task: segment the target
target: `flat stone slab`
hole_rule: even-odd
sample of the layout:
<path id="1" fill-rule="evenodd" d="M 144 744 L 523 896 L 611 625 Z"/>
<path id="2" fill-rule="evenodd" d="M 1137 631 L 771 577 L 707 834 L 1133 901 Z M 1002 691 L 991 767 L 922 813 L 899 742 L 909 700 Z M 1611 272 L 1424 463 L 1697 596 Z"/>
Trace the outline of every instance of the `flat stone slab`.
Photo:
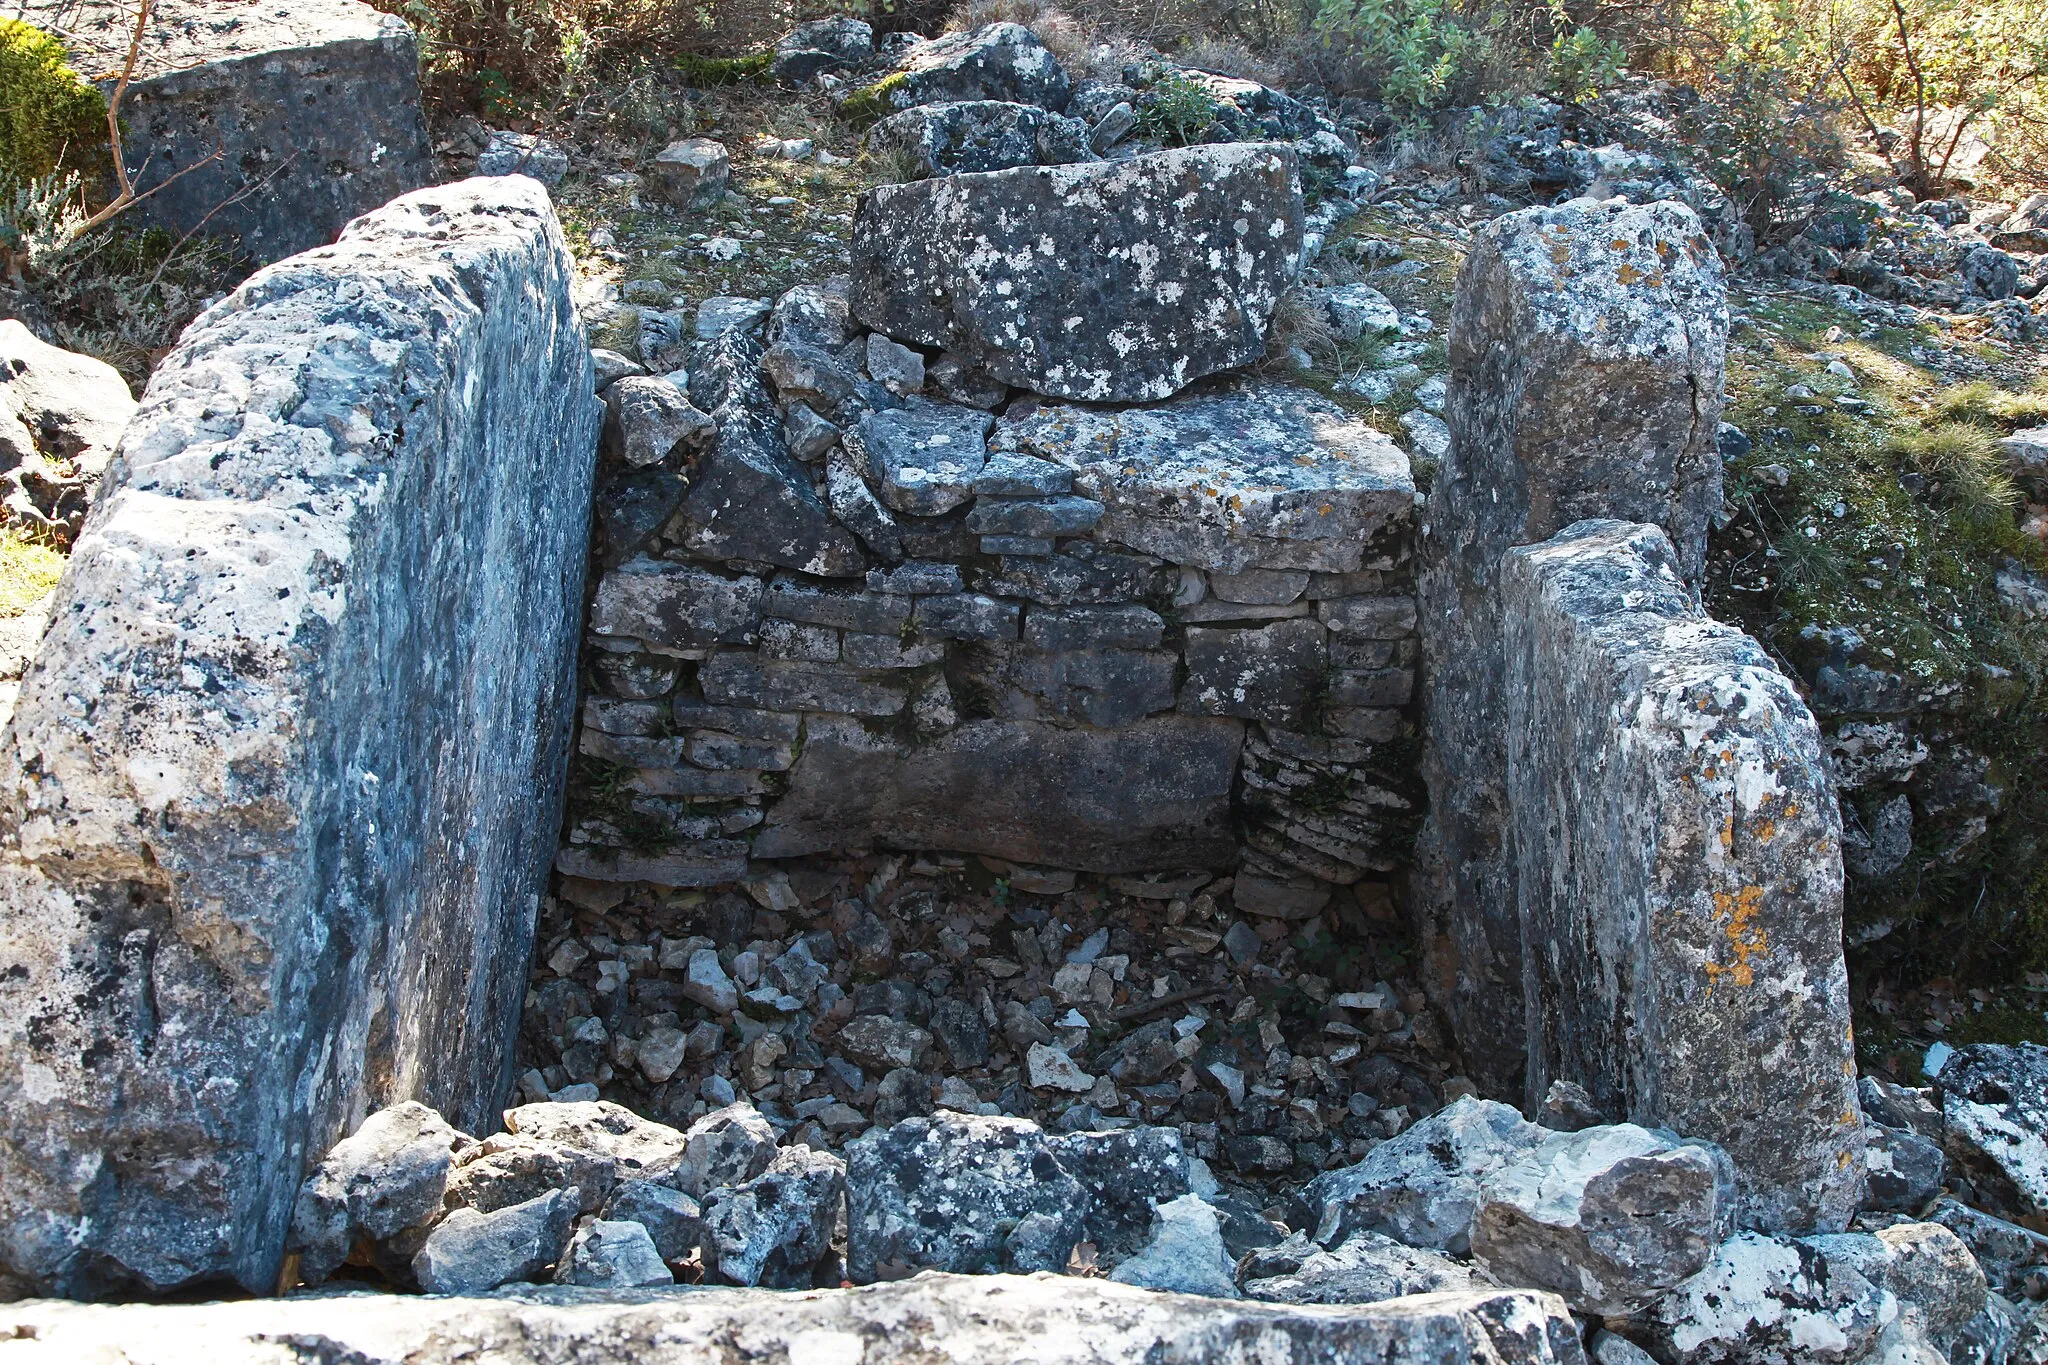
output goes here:
<path id="1" fill-rule="evenodd" d="M 971 1276 L 927 1272 L 911 1279 L 855 1289 L 797 1292 L 739 1289 L 601 1290 L 529 1286 L 473 1297 L 418 1297 L 342 1292 L 214 1304 L 108 1306 L 49 1301 L 10 1304 L 6 1316 L 19 1339 L 0 1351 L 29 1350 L 36 1361 L 120 1360 L 129 1365 L 273 1365 L 306 1343 L 323 1358 L 430 1365 L 555 1365 L 567 1359 L 601 1365 L 646 1361 L 787 1360 L 794 1365 L 921 1365 L 930 1361 L 1034 1361 L 1041 1365 L 1153 1365 L 1161 1361 L 1379 1362 L 1383 1365 L 1437 1365 L 1449 1361 L 1485 1361 L 1505 1365 L 1585 1365 L 1578 1332 L 1561 1299 L 1537 1292 L 1500 1290 L 1428 1295 L 1336 1307 L 1258 1304 L 1162 1293 L 1104 1281 L 1045 1274 Z"/>
<path id="2" fill-rule="evenodd" d="M 1408 457 L 1389 438 L 1307 389 L 1264 383 L 1226 394 L 1184 397 L 1157 407 L 1116 412 L 1048 404 L 1020 422 L 998 424 L 989 451 L 1037 456 L 1075 471 L 1074 492 L 1105 504 L 1096 536 L 1173 562 L 1231 575 L 1255 568 L 1350 573 L 1363 567 L 1370 543 L 1387 530 L 1405 527 L 1413 516 L 1416 491 Z"/>
<path id="3" fill-rule="evenodd" d="M 1017 168 L 877 187 L 863 199 L 852 232 L 853 311 L 876 332 L 964 355 L 997 380 L 1047 395 L 1089 401 L 1132 402 L 1166 399 L 1199 378 L 1260 358 L 1273 309 L 1300 269 L 1303 213 L 1293 151 L 1285 145 L 1249 143 L 1192 147 L 1141 155 L 1127 161 Z"/>
<path id="4" fill-rule="evenodd" d="M 0 1091 L 16 1098 L 0 1107 L 0 1292 L 165 1292 L 196 1281 L 270 1292 L 303 1166 L 377 1105 L 417 1097 L 467 1128 L 492 1119 L 506 1092 L 533 926 L 557 833 L 573 708 L 593 469 L 601 414 L 587 340 L 570 298 L 574 266 L 544 189 L 525 177 L 492 177 L 418 191 L 353 224 L 338 244 L 261 271 L 194 323 L 154 374 L 56 594 L 52 622 L 0 749 Z"/>

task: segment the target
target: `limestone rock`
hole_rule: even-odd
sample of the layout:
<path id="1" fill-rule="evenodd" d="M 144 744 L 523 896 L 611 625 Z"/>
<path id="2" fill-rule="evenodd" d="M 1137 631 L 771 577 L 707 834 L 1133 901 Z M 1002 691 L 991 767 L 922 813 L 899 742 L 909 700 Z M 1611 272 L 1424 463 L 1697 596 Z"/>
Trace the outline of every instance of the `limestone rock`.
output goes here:
<path id="1" fill-rule="evenodd" d="M 427 1225 L 440 1213 L 454 1154 L 472 1140 L 450 1128 L 431 1108 L 408 1100 L 370 1116 L 357 1131 L 331 1149 L 302 1186 L 293 1214 L 290 1248 L 301 1253 L 302 1275 L 311 1284 L 331 1275 L 347 1258 L 358 1238 L 390 1239 L 407 1229 Z"/>
<path id="2" fill-rule="evenodd" d="M 1863 1148 L 1841 931 L 1840 819 L 1817 726 L 1796 689 L 1754 640 L 1705 616 L 1685 586 L 1669 541 L 1657 527 L 1597 521 L 1572 525 L 1543 544 L 1509 551 L 1500 567 L 1506 796 L 1529 1011 L 1528 1093 L 1540 1097 L 1555 1078 L 1584 1086 L 1598 1110 L 1719 1144 L 1736 1163 L 1738 1226 L 1785 1231 L 1840 1230 L 1861 1201 Z M 1557 840 L 1576 851 L 1560 864 Z"/>
<path id="3" fill-rule="evenodd" d="M 1728 316 L 1719 258 L 1693 211 L 1673 203 L 1636 206 L 1582 202 L 1503 215 L 1479 230 L 1461 269 L 1451 325 L 1447 419 L 1454 441 L 1433 483 L 1418 553 L 1418 594 L 1424 620 L 1424 773 L 1432 798 L 1416 855 L 1418 931 L 1425 950 L 1445 963 L 1445 1006 L 1474 1077 L 1490 1093 L 1518 1092 L 1525 1051 L 1520 929 L 1503 830 L 1507 826 L 1498 571 L 1505 550 L 1544 540 L 1574 521 L 1602 516 L 1661 525 L 1671 534 L 1687 582 L 1700 574 L 1708 518 L 1720 505 L 1720 464 L 1716 449 Z"/>
<path id="4" fill-rule="evenodd" d="M 1969 1207 L 1946 1195 L 1928 1207 L 1925 1217 L 1957 1233 L 1986 1274 L 1992 1290 L 2015 1299 L 2023 1297 L 2030 1270 L 2048 1264 L 2048 1236 Z"/>
<path id="5" fill-rule="evenodd" d="M 1337 1246 L 1359 1231 L 1386 1234 L 1408 1245 L 1463 1255 L 1471 1249 L 1470 1233 L 1487 1177 L 1536 1149 L 1547 1134 L 1508 1106 L 1467 1096 L 1376 1147 L 1361 1163 L 1318 1176 L 1301 1194 L 1317 1220 L 1314 1237 L 1326 1247 Z"/>
<path id="6" fill-rule="evenodd" d="M 1961 1048 L 1942 1065 L 1937 1080 L 1945 1123 L 1944 1140 L 1949 1155 L 1972 1182 L 1986 1211 L 2011 1219 L 2048 1215 L 2048 1048 L 2031 1042 L 2013 1045 L 1977 1044 Z"/>
<path id="7" fill-rule="evenodd" d="M 1329 668 L 1325 626 L 1315 620 L 1295 619 L 1247 629 L 1188 628 L 1185 651 L 1187 673 L 1178 702 L 1182 712 L 1238 716 L 1287 727 L 1305 728 L 1312 708 L 1327 687 Z"/>
<path id="8" fill-rule="evenodd" d="M 471 1153 L 447 1183 L 447 1203 L 487 1214 L 538 1198 L 552 1191 L 573 1186 L 581 1191 L 580 1205 L 584 1211 L 596 1210 L 617 1183 L 617 1162 L 607 1153 L 565 1143 L 510 1134 L 497 1134 L 483 1141 L 480 1154 Z"/>
<path id="9" fill-rule="evenodd" d="M 1725 1154 L 1710 1145 L 1677 1142 L 1629 1123 L 1546 1136 L 1538 1147 L 1492 1172 L 1484 1181 L 1470 1233 L 1474 1261 L 1501 1283 L 1555 1291 L 1581 1313 L 1610 1316 L 1630 1314 L 1704 1268 L 1733 1225 L 1734 1171 Z"/>
<path id="10" fill-rule="evenodd" d="M 764 1172 L 735 1187 L 712 1192 L 704 1207 L 704 1246 L 707 1269 L 726 1283 L 781 1288 L 809 1288 L 814 1266 L 828 1250 L 845 1198 L 846 1164 L 838 1156 L 799 1145 L 779 1150 Z"/>
<path id="11" fill-rule="evenodd" d="M 879 107 L 901 111 L 920 105 L 966 101 L 1015 101 L 1057 111 L 1065 107 L 1071 88 L 1068 77 L 1050 51 L 1027 27 L 1013 23 L 997 23 L 914 45 L 905 52 L 890 77 L 870 88 Z"/>
<path id="12" fill-rule="evenodd" d="M 603 429 L 603 451 L 608 457 L 635 468 L 661 463 L 679 448 L 699 449 L 716 438 L 718 429 L 709 417 L 692 407 L 685 395 L 666 379 L 629 376 L 617 380 L 604 393 L 606 416 Z"/>
<path id="13" fill-rule="evenodd" d="M 590 629 L 594 636 L 637 640 L 660 646 L 686 648 L 745 641 L 760 621 L 764 589 L 760 579 L 749 576 L 728 577 L 700 567 L 642 557 L 628 560 L 603 575 L 591 608 Z"/>
<path id="14" fill-rule="evenodd" d="M 863 198 L 853 229 L 853 311 L 876 332 L 961 354 L 998 380 L 1048 395 L 1093 401 L 1131 402 L 1166 398 L 1204 375 L 1246 364 L 1263 354 L 1266 323 L 1300 264 L 1302 208 L 1291 150 L 1268 144 L 1193 147 L 1142 155 L 1127 161 L 1013 169 L 880 186 Z"/>
<path id="15" fill-rule="evenodd" d="M 1493 1287 L 1487 1274 L 1438 1251 L 1411 1247 L 1378 1233 L 1360 1231 L 1330 1250 L 1315 1248 L 1292 1269 L 1282 1273 L 1244 1280 L 1244 1294 L 1263 1301 L 1303 1304 L 1345 1304 L 1370 1303 L 1409 1295 L 1477 1291 Z"/>
<path id="16" fill-rule="evenodd" d="M 619 1179 L 655 1179 L 674 1184 L 674 1175 L 687 1159 L 688 1136 L 672 1128 L 643 1118 L 611 1101 L 597 1101 L 533 1103 L 505 1111 L 505 1126 L 512 1133 L 583 1150 L 611 1158 Z"/>
<path id="17" fill-rule="evenodd" d="M 1902 1223 L 1878 1230 L 1874 1235 L 1840 1234 L 1809 1239 L 1827 1255 L 1830 1266 L 1849 1265 L 1878 1288 L 1889 1291 L 1932 1343 L 1944 1350 L 1987 1304 L 1987 1278 L 1961 1239 L 1950 1229 L 1934 1223 Z"/>
<path id="18" fill-rule="evenodd" d="M 0 520 L 52 531 L 67 546 L 81 525 L 88 501 L 104 473 L 120 436 L 137 407 L 119 373 L 104 362 L 43 343 L 16 319 L 0 320 Z"/>
<path id="19" fill-rule="evenodd" d="M 664 1263 L 647 1229 L 637 1222 L 593 1220 L 577 1228 L 561 1258 L 554 1277 L 556 1283 L 597 1288 L 629 1289 L 674 1284 L 674 1277 Z"/>
<path id="20" fill-rule="evenodd" d="M 532 1280 L 560 1258 L 579 1207 L 577 1190 L 556 1190 L 521 1204 L 485 1214 L 465 1207 L 452 1210 L 434 1229 L 412 1262 L 412 1272 L 423 1290 L 437 1294 L 478 1294 L 512 1281 Z"/>
<path id="21" fill-rule="evenodd" d="M 606 1220 L 634 1223 L 646 1229 L 661 1260 L 667 1262 L 685 1260 L 701 1242 L 704 1234 L 701 1205 L 689 1196 L 653 1181 L 635 1180 L 621 1183 L 602 1206 L 601 1217 Z"/>
<path id="22" fill-rule="evenodd" d="M 264 264 L 331 243 L 350 220 L 437 179 L 421 107 L 417 43 L 405 21 L 353 0 L 294 0 L 289 6 L 253 7 L 221 23 L 217 9 L 198 0 L 166 0 L 156 6 L 122 103 L 125 149 L 140 197 L 123 221 L 166 230 L 176 238 L 197 231 L 234 239 L 254 262 Z M 30 0 L 10 14 L 65 34 L 76 68 L 90 80 L 119 77 L 134 24 L 134 8 L 117 0 Z"/>
<path id="23" fill-rule="evenodd" d="M 844 276 L 836 276 L 821 282 L 795 286 L 777 299 L 767 322 L 766 339 L 770 346 L 783 343 L 804 344 L 835 353 L 855 339 L 858 329 L 851 316 L 850 299 L 850 280 Z"/>
<path id="24" fill-rule="evenodd" d="M 55 598 L 53 624 L 0 745 L 0 799 L 8 832 L 0 869 L 10 968 L 0 993 L 0 1085 L 35 1100 L 0 1114 L 0 1278 L 70 1293 L 228 1281 L 270 1292 L 304 1167 L 380 1096 L 421 1099 L 463 1128 L 479 1126 L 505 1093 L 533 923 L 561 810 L 598 421 L 588 343 L 569 299 L 574 267 L 542 187 L 508 176 L 420 190 L 353 224 L 335 247 L 260 272 L 195 322 L 156 372 Z"/>
<path id="25" fill-rule="evenodd" d="M 1828 1256 L 1823 1248 L 1804 1242 L 1774 1240 L 1759 1233 L 1741 1232 L 1723 1244 L 1707 1267 L 1649 1309 L 1644 1325 L 1663 1359 L 1682 1365 L 1848 1365 L 1863 1358 L 1898 1311 L 1894 1299 L 1844 1260 Z"/>
<path id="26" fill-rule="evenodd" d="M 787 792 L 770 811 L 753 846 L 756 858 L 777 858 L 831 850 L 913 846 L 985 854 L 1027 864 L 1056 865 L 1111 873 L 1229 865 L 1238 857 L 1228 804 L 1243 734 L 1241 721 L 1161 714 L 1115 729 L 1083 729 L 1031 720 L 970 720 L 915 748 L 842 717 L 814 716 L 807 723 L 805 748 L 789 771 Z M 1065 772 L 1070 780 L 1049 789 L 1039 774 Z"/>
<path id="27" fill-rule="evenodd" d="M 1366 284 L 1351 284 L 1334 289 L 1325 297 L 1325 304 L 1340 337 L 1348 342 L 1367 336 L 1390 336 L 1399 334 L 1401 323 L 1399 309 L 1380 291 Z"/>
<path id="28" fill-rule="evenodd" d="M 740 1103 L 715 1110 L 694 1122 L 684 1135 L 685 1148 L 682 1159 L 666 1182 L 700 1200 L 721 1187 L 742 1185 L 767 1170 L 776 1157 L 778 1140 L 775 1131 L 750 1103 Z"/>
<path id="29" fill-rule="evenodd" d="M 720 1358 L 742 1341 L 748 1350 L 806 1365 L 858 1360 L 863 1365 L 925 1365 L 936 1340 L 959 1360 L 1033 1360 L 1042 1365 L 1154 1365 L 1160 1361 L 1225 1361 L 1256 1351 L 1277 1359 L 1307 1362 L 1367 1359 L 1385 1365 L 1429 1365 L 1468 1360 L 1514 1365 L 1584 1365 L 1577 1329 L 1563 1303 L 1548 1295 L 1507 1291 L 1453 1294 L 1337 1309 L 1308 1309 L 1171 1295 L 1067 1275 L 965 1276 L 930 1274 L 897 1283 L 796 1295 L 765 1290 L 697 1289 L 684 1293 L 606 1292 L 550 1286 L 509 1289 L 483 1300 L 352 1294 L 124 1308 L 49 1301 L 9 1306 L 16 1333 L 59 1360 L 127 1359 L 138 1365 L 274 1365 L 282 1341 L 309 1341 L 341 1359 L 402 1359 L 410 1365 L 464 1365 L 484 1358 L 503 1365 L 554 1365 L 558 1362 Z"/>
<path id="30" fill-rule="evenodd" d="M 1191 1193 L 1158 1205 L 1154 1210 L 1155 1224 L 1151 1240 L 1138 1254 L 1120 1263 L 1109 1275 L 1113 1281 L 1163 1291 L 1221 1298 L 1239 1298 L 1232 1259 L 1226 1250 L 1216 1211 L 1198 1196 Z"/>
<path id="31" fill-rule="evenodd" d="M 1223 394 L 1186 397 L 1158 407 L 1113 412 L 1049 404 L 1025 419 L 1000 423 L 990 443 L 991 453 L 1032 455 L 1074 471 L 1074 492 L 1103 503 L 1107 509 L 1095 535 L 1169 561 L 1225 574 L 1264 569 L 1351 573 L 1361 568 L 1367 548 L 1382 534 L 1408 526 L 1415 490 L 1407 458 L 1389 439 L 1308 390 L 1270 382 Z"/>
<path id="32" fill-rule="evenodd" d="M 714 202 L 725 193 L 730 173 L 730 159 L 725 146 L 711 139 L 698 137 L 680 140 L 668 145 L 655 158 L 652 169 L 656 184 L 663 199 L 678 208 L 698 207 Z"/>
<path id="33" fill-rule="evenodd" d="M 1099 1132 L 1082 1131 L 1052 1135 L 1049 1146 L 1063 1168 L 1079 1181 L 1091 1200 L 1084 1222 L 1085 1235 L 1109 1256 L 1126 1256 L 1145 1243 L 1154 1228 L 1154 1207 L 1190 1193 L 1196 1182 L 1178 1130 L 1159 1126 L 1143 1126 Z"/>
<path id="34" fill-rule="evenodd" d="M 986 463 L 986 438 L 993 420 L 984 412 L 913 397 L 902 408 L 868 413 L 844 437 L 851 456 L 873 485 L 881 501 L 896 512 L 933 517 L 952 510 L 974 497 L 974 484 Z"/>
<path id="35" fill-rule="evenodd" d="M 1865 1146 L 1866 1164 L 1866 1186 L 1862 1209 L 1916 1214 L 1942 1192 L 1948 1162 L 1940 1145 L 1909 1130 L 1866 1122 Z"/>
<path id="36" fill-rule="evenodd" d="M 775 80 L 787 84 L 802 84 L 821 74 L 841 72 L 860 67 L 874 56 L 874 37 L 872 27 L 859 19 L 843 16 L 801 23 L 775 42 L 771 70 Z"/>
<path id="37" fill-rule="evenodd" d="M 890 152 L 912 159 L 927 176 L 998 171 L 1024 166 L 1068 164 L 1090 160 L 1088 125 L 1032 105 L 993 100 L 919 105 L 888 117 L 869 130 L 866 143 L 872 152 Z"/>
<path id="38" fill-rule="evenodd" d="M 478 155 L 476 173 L 481 176 L 524 174 L 551 188 L 558 186 L 569 169 L 568 154 L 558 143 L 530 134 L 506 130 L 492 130 L 485 150 Z"/>

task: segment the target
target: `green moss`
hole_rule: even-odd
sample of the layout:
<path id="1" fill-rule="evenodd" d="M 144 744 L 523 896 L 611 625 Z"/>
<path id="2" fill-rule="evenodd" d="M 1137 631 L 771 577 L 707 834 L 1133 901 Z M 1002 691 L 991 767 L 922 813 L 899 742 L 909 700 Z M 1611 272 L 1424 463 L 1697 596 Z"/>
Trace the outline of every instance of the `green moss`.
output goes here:
<path id="1" fill-rule="evenodd" d="M 895 72 L 879 81 L 854 92 L 840 105 L 839 114 L 854 128 L 863 129 L 898 111 L 895 96 L 907 81 L 907 73 Z"/>
<path id="2" fill-rule="evenodd" d="M 0 19 L 0 176 L 27 181 L 52 174 L 63 164 L 80 160 L 80 151 L 105 144 L 106 98 L 68 66 L 62 44 L 45 32 L 19 20 Z"/>
<path id="3" fill-rule="evenodd" d="M 764 51 L 735 57 L 711 57 L 694 54 L 683 54 L 675 59 L 675 67 L 693 87 L 706 88 L 764 81 L 768 76 L 772 61 L 772 53 Z"/>

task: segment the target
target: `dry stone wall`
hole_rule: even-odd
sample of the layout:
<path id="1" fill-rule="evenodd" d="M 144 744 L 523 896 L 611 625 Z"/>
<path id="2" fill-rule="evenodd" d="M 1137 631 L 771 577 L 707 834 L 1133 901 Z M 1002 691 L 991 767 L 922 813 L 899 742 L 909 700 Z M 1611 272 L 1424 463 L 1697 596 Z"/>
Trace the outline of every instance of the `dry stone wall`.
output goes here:
<path id="1" fill-rule="evenodd" d="M 206 1285 L 271 1290 L 304 1168 L 370 1109 L 416 1097 L 473 1126 L 505 1096 L 532 929 L 558 828 L 587 547 L 588 491 L 599 421 L 588 342 L 570 303 L 571 260 L 544 189 L 519 177 L 414 192 L 352 225 L 339 244 L 263 270 L 195 322 L 157 371 L 116 456 L 56 598 L 52 623 L 0 749 L 0 1087 L 0 1289 L 90 1296 Z"/>

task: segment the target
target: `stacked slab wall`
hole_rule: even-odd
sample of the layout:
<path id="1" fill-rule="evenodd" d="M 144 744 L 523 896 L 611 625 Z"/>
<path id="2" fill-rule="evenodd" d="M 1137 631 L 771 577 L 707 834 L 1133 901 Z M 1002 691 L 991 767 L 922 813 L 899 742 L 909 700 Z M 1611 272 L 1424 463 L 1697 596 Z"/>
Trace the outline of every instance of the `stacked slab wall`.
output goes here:
<path id="1" fill-rule="evenodd" d="M 206 1285 L 268 1292 L 277 1280 L 292 1203 L 307 1163 L 376 1107 L 416 1097 L 467 1127 L 489 1127 L 505 1092 L 533 925 L 555 841 L 570 731 L 598 410 L 587 340 L 568 298 L 572 263 L 542 187 L 517 178 L 467 182 L 406 196 L 352 226 L 340 244 L 265 269 L 199 319 L 157 370 L 59 587 L 50 628 L 0 745 L 0 1159 L 0 1290 L 90 1296 Z"/>

